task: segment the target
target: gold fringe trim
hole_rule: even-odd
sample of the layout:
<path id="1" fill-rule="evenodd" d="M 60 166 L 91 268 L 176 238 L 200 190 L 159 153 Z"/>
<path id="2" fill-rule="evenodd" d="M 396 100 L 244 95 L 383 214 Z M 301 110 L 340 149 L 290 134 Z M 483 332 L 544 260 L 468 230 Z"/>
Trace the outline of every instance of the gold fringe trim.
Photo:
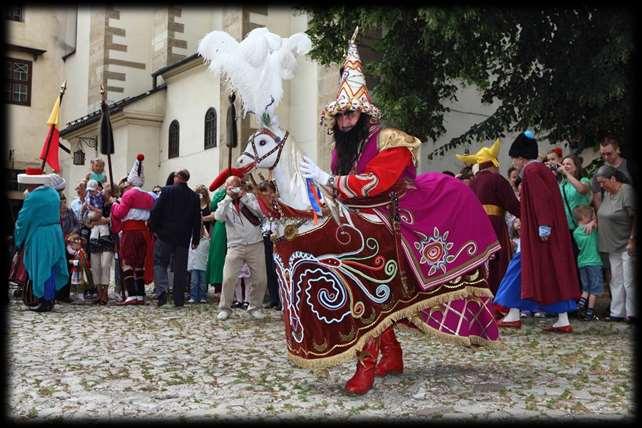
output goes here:
<path id="1" fill-rule="evenodd" d="M 477 337 L 467 337 L 455 336 L 442 333 L 423 325 L 416 325 L 415 318 L 421 323 L 418 312 L 452 300 L 468 297 L 494 297 L 488 289 L 466 286 L 459 290 L 448 293 L 418 302 L 402 310 L 397 311 L 387 316 L 378 326 L 367 332 L 361 337 L 348 349 L 336 355 L 311 360 L 303 358 L 288 352 L 288 359 L 301 368 L 321 369 L 335 366 L 355 359 L 358 352 L 364 347 L 368 340 L 378 337 L 389 327 L 402 318 L 407 318 L 424 332 L 445 342 L 461 344 L 465 346 L 477 345 L 494 347 L 498 341 L 490 341 Z"/>

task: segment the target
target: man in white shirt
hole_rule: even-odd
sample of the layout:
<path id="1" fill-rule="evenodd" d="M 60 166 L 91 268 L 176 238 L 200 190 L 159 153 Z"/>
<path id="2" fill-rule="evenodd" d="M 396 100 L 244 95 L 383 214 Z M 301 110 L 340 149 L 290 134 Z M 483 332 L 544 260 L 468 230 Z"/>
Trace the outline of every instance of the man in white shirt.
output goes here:
<path id="1" fill-rule="evenodd" d="M 86 191 L 86 183 L 84 180 L 79 182 L 75 188 L 75 190 L 77 193 L 77 197 L 72 200 L 70 204 L 70 207 L 74 213 L 79 222 L 81 221 L 81 210 L 84 202 Z"/>
<path id="2" fill-rule="evenodd" d="M 245 192 L 242 187 L 241 178 L 234 176 L 230 176 L 225 180 L 226 196 L 219 204 L 215 212 L 215 219 L 225 223 L 227 238 L 227 252 L 223 272 L 223 280 L 217 319 L 224 320 L 230 317 L 235 285 L 241 268 L 246 262 L 250 270 L 252 279 L 248 294 L 249 305 L 247 311 L 256 319 L 264 318 L 261 308 L 266 289 L 266 270 L 263 237 L 260 223 L 262 215 L 258 202 L 253 194 Z"/>

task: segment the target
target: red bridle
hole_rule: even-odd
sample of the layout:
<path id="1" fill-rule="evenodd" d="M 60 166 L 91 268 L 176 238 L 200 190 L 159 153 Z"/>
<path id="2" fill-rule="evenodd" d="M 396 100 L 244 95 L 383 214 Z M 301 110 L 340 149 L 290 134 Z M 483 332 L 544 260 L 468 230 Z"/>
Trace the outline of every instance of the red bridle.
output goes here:
<path id="1" fill-rule="evenodd" d="M 246 149 L 242 154 L 248 157 L 254 161 L 255 165 L 257 165 L 276 151 L 278 151 L 276 159 L 272 166 L 266 169 L 271 171 L 278 163 L 285 143 L 289 135 L 289 131 L 287 130 L 282 140 L 270 130 L 266 128 L 261 128 L 250 137 L 248 142 L 251 143 L 253 153 L 249 153 Z M 255 143 L 256 137 L 262 134 L 265 134 L 271 137 L 276 142 L 276 146 L 262 156 L 259 156 Z"/>

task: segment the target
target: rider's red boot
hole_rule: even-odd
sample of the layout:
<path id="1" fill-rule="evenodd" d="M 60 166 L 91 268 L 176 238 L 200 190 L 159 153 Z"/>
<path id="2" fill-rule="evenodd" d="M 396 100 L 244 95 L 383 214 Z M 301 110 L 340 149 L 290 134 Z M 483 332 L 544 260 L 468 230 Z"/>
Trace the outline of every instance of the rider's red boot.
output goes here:
<path id="1" fill-rule="evenodd" d="M 374 379 L 374 371 L 379 351 L 379 337 L 377 337 L 368 341 L 361 352 L 361 354 L 357 363 L 357 369 L 352 378 L 347 381 L 345 388 L 348 392 L 355 394 L 364 394 L 373 387 Z"/>
<path id="2" fill-rule="evenodd" d="M 400 343 L 397 340 L 394 331 L 394 327 L 391 326 L 383 332 L 380 337 L 380 344 L 381 358 L 375 368 L 375 376 L 384 376 L 387 374 L 399 374 L 403 372 L 403 366 L 402 351 Z"/>

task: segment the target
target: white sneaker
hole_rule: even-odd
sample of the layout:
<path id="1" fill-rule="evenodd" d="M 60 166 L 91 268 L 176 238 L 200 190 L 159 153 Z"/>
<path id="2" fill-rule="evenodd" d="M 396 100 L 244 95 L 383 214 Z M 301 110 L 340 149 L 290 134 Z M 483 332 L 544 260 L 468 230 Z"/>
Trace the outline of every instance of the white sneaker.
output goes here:
<path id="1" fill-rule="evenodd" d="M 192 298 L 191 298 L 186 302 L 192 304 L 197 302 Z"/>
<path id="2" fill-rule="evenodd" d="M 260 309 L 253 309 L 255 310 L 251 310 L 250 313 L 254 319 L 263 319 L 266 317 Z"/>
<path id="3" fill-rule="evenodd" d="M 200 301 L 200 303 L 207 303 L 207 299 L 206 298 L 202 298 Z"/>
<path id="4" fill-rule="evenodd" d="M 224 309 L 219 312 L 217 316 L 217 320 L 222 321 L 228 319 L 230 315 L 230 313 L 229 311 Z"/>

